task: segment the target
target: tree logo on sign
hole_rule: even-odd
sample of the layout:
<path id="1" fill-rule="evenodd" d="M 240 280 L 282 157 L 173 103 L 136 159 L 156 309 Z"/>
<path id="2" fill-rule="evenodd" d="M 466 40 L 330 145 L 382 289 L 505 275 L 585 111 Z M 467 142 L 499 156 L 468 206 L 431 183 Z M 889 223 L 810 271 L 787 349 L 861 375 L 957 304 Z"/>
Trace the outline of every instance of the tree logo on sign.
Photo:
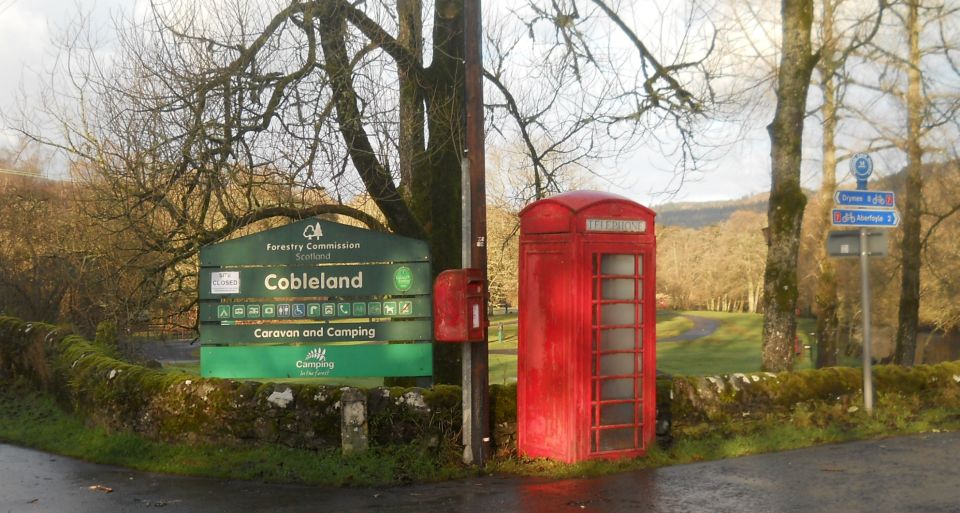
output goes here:
<path id="1" fill-rule="evenodd" d="M 323 237 L 322 227 L 319 222 L 314 225 L 307 225 L 303 232 L 303 237 L 310 240 L 317 240 Z"/>

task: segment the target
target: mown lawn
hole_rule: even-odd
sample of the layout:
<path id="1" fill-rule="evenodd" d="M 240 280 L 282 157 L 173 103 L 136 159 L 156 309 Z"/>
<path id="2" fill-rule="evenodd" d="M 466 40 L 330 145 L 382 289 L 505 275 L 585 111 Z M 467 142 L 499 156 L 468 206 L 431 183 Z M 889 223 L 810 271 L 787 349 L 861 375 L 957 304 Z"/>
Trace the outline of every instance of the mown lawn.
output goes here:
<path id="1" fill-rule="evenodd" d="M 693 311 L 689 312 L 657 311 L 657 370 L 674 375 L 712 375 L 759 371 L 763 316 L 759 314 L 729 313 Z M 517 314 L 494 315 L 490 320 L 489 337 L 489 381 L 497 385 L 516 381 L 518 338 Z M 721 324 L 713 334 L 691 341 L 666 342 L 662 340 L 680 335 L 694 327 L 694 322 L 687 316 L 698 316 L 717 320 Z M 811 368 L 811 353 L 803 347 L 814 343 L 811 334 L 815 326 L 815 320 L 801 318 L 798 322 L 798 334 L 801 351 L 796 362 L 796 369 Z M 382 378 L 313 378 L 290 381 L 322 384 L 373 387 L 382 385 Z M 170 371 L 199 375 L 199 364 L 174 364 L 167 367 Z"/>
<path id="2" fill-rule="evenodd" d="M 711 375 L 759 371 L 763 316 L 759 314 L 726 313 L 716 312 L 689 312 L 657 311 L 657 339 L 662 340 L 677 336 L 693 328 L 694 324 L 687 316 L 699 316 L 718 320 L 721 324 L 713 334 L 693 341 L 675 342 L 657 342 L 657 362 L 658 370 L 675 375 Z M 517 334 L 516 315 L 505 317 L 494 317 L 491 321 L 490 350 L 517 350 Z M 490 357 L 490 383 L 507 383 L 516 379 L 516 355 L 492 353 Z M 810 352 L 803 347 L 814 343 L 810 334 L 815 328 L 814 319 L 799 319 L 798 331 L 801 353 L 796 362 L 796 369 L 811 368 Z M 503 342 L 500 342 L 500 329 L 503 325 Z"/>
<path id="3" fill-rule="evenodd" d="M 683 312 L 681 314 L 711 318 L 721 322 L 714 334 L 693 341 L 671 342 L 659 343 L 657 347 L 657 364 L 660 371 L 675 375 L 712 375 L 742 372 L 755 372 L 760 370 L 763 315 L 756 314 L 708 312 Z M 798 334 L 801 351 L 795 365 L 796 369 L 811 368 L 810 352 L 803 347 L 814 343 L 810 334 L 815 328 L 815 319 L 799 319 Z"/>

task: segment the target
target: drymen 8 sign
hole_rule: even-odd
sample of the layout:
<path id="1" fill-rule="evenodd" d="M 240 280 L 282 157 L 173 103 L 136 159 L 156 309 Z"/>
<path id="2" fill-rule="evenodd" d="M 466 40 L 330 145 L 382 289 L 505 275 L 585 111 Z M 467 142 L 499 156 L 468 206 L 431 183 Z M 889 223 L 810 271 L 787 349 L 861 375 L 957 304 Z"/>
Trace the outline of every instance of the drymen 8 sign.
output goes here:
<path id="1" fill-rule="evenodd" d="M 432 374 L 432 289 L 429 250 L 425 242 L 315 219 L 310 219 L 202 248 L 199 279 L 201 360 L 201 375 L 212 377 L 246 378 L 392 376 L 427 376 Z M 337 364 L 325 359 L 326 354 L 336 354 Z M 384 344 L 399 341 L 410 342 L 403 344 Z M 329 363 L 309 362 L 311 358 Z"/>

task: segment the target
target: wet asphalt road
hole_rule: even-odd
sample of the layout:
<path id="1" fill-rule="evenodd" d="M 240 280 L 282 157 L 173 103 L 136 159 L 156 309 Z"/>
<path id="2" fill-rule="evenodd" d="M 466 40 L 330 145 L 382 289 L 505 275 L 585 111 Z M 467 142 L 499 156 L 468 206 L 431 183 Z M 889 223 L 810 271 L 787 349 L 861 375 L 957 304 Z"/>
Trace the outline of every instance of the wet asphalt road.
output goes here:
<path id="1" fill-rule="evenodd" d="M 139 473 L 0 444 L 0 513 L 72 512 L 76 513 L 151 512 L 351 512 L 356 511 L 489 513 L 498 511 L 534 513 L 579 512 L 871 512 L 960 512 L 960 433 L 945 433 L 839 445 L 634 472 L 600 478 L 554 481 L 509 477 L 491 477 L 435 484 L 379 489 L 340 489 L 213 480 Z M 114 490 L 110 493 L 89 488 L 98 485 Z"/>

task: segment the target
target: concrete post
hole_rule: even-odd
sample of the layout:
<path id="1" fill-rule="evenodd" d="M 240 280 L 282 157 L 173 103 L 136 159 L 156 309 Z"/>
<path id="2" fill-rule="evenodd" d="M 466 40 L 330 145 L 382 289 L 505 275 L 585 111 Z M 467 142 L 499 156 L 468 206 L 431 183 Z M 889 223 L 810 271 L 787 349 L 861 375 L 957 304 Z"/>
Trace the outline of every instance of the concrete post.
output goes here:
<path id="1" fill-rule="evenodd" d="M 347 455 L 365 452 L 368 448 L 369 444 L 367 413 L 367 397 L 360 389 L 346 387 L 341 389 L 342 393 L 340 400 L 341 406 L 341 432 L 342 454 Z"/>

